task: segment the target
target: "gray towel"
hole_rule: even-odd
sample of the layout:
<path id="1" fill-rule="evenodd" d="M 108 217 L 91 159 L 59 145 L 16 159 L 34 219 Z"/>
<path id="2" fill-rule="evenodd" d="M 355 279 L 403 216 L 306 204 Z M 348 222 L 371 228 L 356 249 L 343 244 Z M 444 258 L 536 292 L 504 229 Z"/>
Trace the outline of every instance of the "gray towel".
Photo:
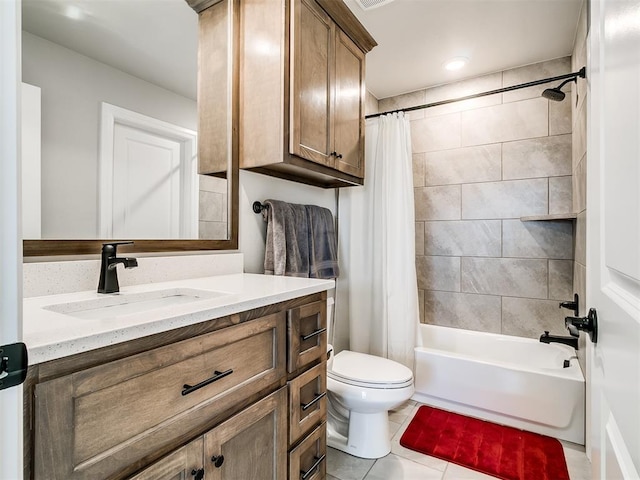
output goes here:
<path id="1" fill-rule="evenodd" d="M 309 228 L 309 250 L 310 256 L 309 263 L 310 269 L 309 276 L 312 278 L 328 279 L 337 278 L 339 274 L 339 269 L 337 259 L 337 242 L 334 225 L 333 217 L 330 210 L 325 208 L 312 205 L 306 205 Z"/>
<path id="2" fill-rule="evenodd" d="M 306 210 L 303 205 L 297 205 L 275 200 L 268 200 L 264 202 L 267 207 L 263 212 L 263 219 L 266 214 L 267 226 L 267 233 L 265 249 L 265 259 L 264 264 L 265 274 L 280 275 L 299 277 L 309 277 L 309 248 L 308 225 Z"/>
<path id="3" fill-rule="evenodd" d="M 337 242 L 332 214 L 328 209 L 311 205 L 297 205 L 275 200 L 266 200 L 264 204 L 268 207 L 262 211 L 263 219 L 268 222 L 266 239 L 264 269 L 266 274 L 319 278 L 336 278 L 339 273 L 337 258 Z"/>

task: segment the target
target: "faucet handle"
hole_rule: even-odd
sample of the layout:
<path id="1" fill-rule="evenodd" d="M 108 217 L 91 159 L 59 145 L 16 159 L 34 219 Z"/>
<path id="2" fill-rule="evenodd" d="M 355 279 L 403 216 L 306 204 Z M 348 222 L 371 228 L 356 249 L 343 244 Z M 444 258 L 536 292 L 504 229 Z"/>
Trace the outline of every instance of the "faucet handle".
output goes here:
<path id="1" fill-rule="evenodd" d="M 110 242 L 104 243 L 102 245 L 102 253 L 114 253 L 112 254 L 116 256 L 117 246 L 120 245 L 134 244 L 134 241 L 114 241 Z"/>
<path id="2" fill-rule="evenodd" d="M 560 302 L 559 304 L 559 308 L 565 308 L 573 311 L 576 318 L 579 314 L 579 297 L 577 293 L 574 293 L 574 300 L 572 301 L 568 301 Z"/>

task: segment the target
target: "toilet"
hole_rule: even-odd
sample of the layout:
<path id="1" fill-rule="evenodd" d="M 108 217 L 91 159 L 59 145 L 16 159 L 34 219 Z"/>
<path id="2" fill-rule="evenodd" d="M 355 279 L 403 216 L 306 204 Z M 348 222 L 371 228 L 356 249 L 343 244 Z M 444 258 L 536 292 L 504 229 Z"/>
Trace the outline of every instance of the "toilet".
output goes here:
<path id="1" fill-rule="evenodd" d="M 327 413 L 327 445 L 357 457 L 371 459 L 380 458 L 391 452 L 388 419 L 388 411 L 402 404 L 410 399 L 414 392 L 413 373 L 409 368 L 397 362 L 380 357 L 346 350 L 334 355 L 330 344 L 328 350 L 327 377 L 328 404 Z M 330 298 L 328 304 L 328 325 L 330 321 L 333 299 Z"/>

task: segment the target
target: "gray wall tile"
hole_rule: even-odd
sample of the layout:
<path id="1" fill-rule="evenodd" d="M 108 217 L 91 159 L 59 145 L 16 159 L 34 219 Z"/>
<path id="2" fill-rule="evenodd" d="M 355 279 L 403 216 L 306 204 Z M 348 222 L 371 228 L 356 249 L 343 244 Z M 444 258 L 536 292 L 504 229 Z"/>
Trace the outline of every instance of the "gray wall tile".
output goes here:
<path id="1" fill-rule="evenodd" d="M 518 218 L 519 216 L 548 214 L 548 180 L 544 179 L 516 180 L 490 183 L 466 184 L 462 186 L 462 219 L 470 219 Z"/>
<path id="2" fill-rule="evenodd" d="M 574 125 L 572 133 L 572 164 L 574 170 L 581 159 L 582 159 L 586 152 L 587 146 L 587 136 L 586 103 L 585 103 L 576 111 L 576 115 L 574 118 Z"/>
<path id="3" fill-rule="evenodd" d="M 425 255 L 425 247 L 424 222 L 415 222 L 415 255 Z"/>
<path id="4" fill-rule="evenodd" d="M 548 102 L 544 97 L 527 100 L 462 112 L 461 117 L 462 146 L 467 146 L 496 143 L 544 136 L 548 136 Z"/>
<path id="5" fill-rule="evenodd" d="M 219 193 L 225 195 L 227 194 L 227 183 L 226 179 L 211 176 L 203 175 L 198 175 L 199 183 L 199 190 Z"/>
<path id="6" fill-rule="evenodd" d="M 572 176 L 572 186 L 573 212 L 579 213 L 586 209 L 586 193 L 587 171 L 587 159 L 588 155 L 585 155 L 579 163 Z"/>
<path id="7" fill-rule="evenodd" d="M 431 291 L 425 291 L 425 323 L 436 325 L 496 333 L 500 333 L 501 327 L 501 298 L 497 296 Z"/>
<path id="8" fill-rule="evenodd" d="M 549 298 L 556 300 L 571 300 L 573 297 L 573 272 L 574 268 L 573 264 L 573 260 L 549 260 Z"/>
<path id="9" fill-rule="evenodd" d="M 432 152 L 424 154 L 424 179 L 425 185 L 439 185 L 480 182 L 497 181 L 501 180 L 501 144 L 496 144 Z"/>
<path id="10" fill-rule="evenodd" d="M 417 153 L 456 148 L 461 147 L 461 117 L 459 113 L 454 114 L 425 118 L 411 121 L 412 152 Z"/>
<path id="11" fill-rule="evenodd" d="M 422 105 L 426 103 L 425 98 L 425 89 L 416 91 L 392 97 L 385 98 L 378 101 L 378 112 L 385 112 Z"/>
<path id="12" fill-rule="evenodd" d="M 419 309 L 419 313 L 420 323 L 425 323 L 425 291 L 419 288 L 418 293 Z"/>
<path id="13" fill-rule="evenodd" d="M 379 112 L 379 102 L 377 98 L 367 90 L 365 100 L 365 115 L 373 114 Z"/>
<path id="14" fill-rule="evenodd" d="M 565 314 L 562 310 L 558 308 L 558 303 L 554 300 L 539 300 L 523 298 L 502 298 L 502 333 L 505 334 L 537 339 L 543 334 L 545 330 L 557 335 L 567 335 L 568 333 L 564 326 L 564 320 Z"/>
<path id="15" fill-rule="evenodd" d="M 547 298 L 548 290 L 548 269 L 547 260 L 532 259 L 482 258 L 463 257 L 461 265 L 462 274 L 461 279 L 461 292 L 509 296 L 538 298 Z"/>
<path id="16" fill-rule="evenodd" d="M 587 315 L 589 309 L 585 302 L 586 300 L 586 266 L 583 265 L 577 262 L 574 262 L 574 273 L 573 284 L 574 286 L 573 291 L 579 295 L 580 311 L 580 315 L 585 316 Z"/>
<path id="17" fill-rule="evenodd" d="M 416 258 L 416 266 L 418 282 L 418 288 L 428 290 L 460 291 L 460 257 L 420 256 Z"/>
<path id="18" fill-rule="evenodd" d="M 209 222 L 223 222 L 224 204 L 224 196 L 219 193 L 204 191 L 199 191 L 199 220 Z"/>
<path id="19" fill-rule="evenodd" d="M 420 187 L 425 186 L 425 153 L 421 153 L 417 154 L 412 154 L 412 166 L 414 187 Z"/>
<path id="20" fill-rule="evenodd" d="M 536 80 L 562 75 L 570 72 L 571 66 L 571 57 L 567 56 L 562 58 L 547 61 L 507 70 L 503 72 L 503 86 L 505 87 L 525 83 Z M 504 93 L 503 98 L 504 103 L 512 102 L 532 98 L 539 98 L 544 89 L 557 86 L 554 84 L 545 84 Z M 569 92 L 571 86 L 567 85 L 563 88 L 563 91 Z"/>
<path id="21" fill-rule="evenodd" d="M 563 91 L 568 94 L 562 102 L 549 101 L 549 135 L 558 135 L 571 133 L 572 129 L 572 107 L 570 101 L 572 97 L 571 94 L 567 88 L 563 88 Z"/>
<path id="22" fill-rule="evenodd" d="M 578 358 L 583 372 L 586 372 L 586 341 L 587 335 L 581 333 L 579 340 Z M 580 310 L 580 316 L 587 316 L 589 308 L 585 305 L 586 293 L 585 283 L 575 286 L 575 292 L 579 294 Z M 581 271 L 579 276 L 585 282 L 586 268 L 576 263 L 577 271 Z"/>
<path id="23" fill-rule="evenodd" d="M 494 90 L 501 88 L 502 78 L 502 72 L 496 73 L 426 89 L 425 103 L 430 103 L 463 97 L 477 93 Z M 494 105 L 498 105 L 502 103 L 502 94 L 496 94 L 434 107 L 425 110 L 425 116 L 434 116 L 463 111 Z"/>
<path id="24" fill-rule="evenodd" d="M 422 187 L 414 189 L 415 207 L 415 216 L 417 221 L 430 220 L 457 220 L 461 218 L 461 185 L 454 185 L 452 186 Z"/>
<path id="25" fill-rule="evenodd" d="M 544 137 L 505 143 L 502 146 L 503 180 L 571 175 L 572 161 L 571 149 L 572 145 L 571 135 L 560 135 L 558 136 Z"/>
<path id="26" fill-rule="evenodd" d="M 587 265 L 586 260 L 586 210 L 579 214 L 576 220 L 575 225 L 575 261 L 585 266 Z"/>
<path id="27" fill-rule="evenodd" d="M 553 177 L 549 178 L 549 214 L 564 213 L 568 213 L 573 211 L 572 200 L 572 180 L 571 176 L 566 176 L 562 177 Z"/>
<path id="28" fill-rule="evenodd" d="M 571 221 L 535 222 L 537 221 L 503 220 L 503 248 L 502 253 L 503 257 L 532 258 L 573 259 L 573 226 Z"/>
<path id="29" fill-rule="evenodd" d="M 424 237 L 424 249 L 426 255 L 477 256 L 499 257 L 501 253 L 501 220 L 481 221 L 447 221 L 425 222 Z"/>
<path id="30" fill-rule="evenodd" d="M 199 231 L 198 233 L 199 239 L 227 239 L 227 226 L 226 222 L 217 222 L 199 221 Z"/>

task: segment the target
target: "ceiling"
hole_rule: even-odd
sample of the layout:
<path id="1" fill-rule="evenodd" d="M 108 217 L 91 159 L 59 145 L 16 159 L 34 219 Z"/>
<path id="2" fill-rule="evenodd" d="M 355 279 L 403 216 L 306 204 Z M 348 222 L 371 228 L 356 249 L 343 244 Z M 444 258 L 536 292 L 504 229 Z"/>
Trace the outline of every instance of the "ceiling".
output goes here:
<path id="1" fill-rule="evenodd" d="M 379 99 L 449 82 L 570 55 L 572 50 L 582 0 L 395 0 L 382 6 L 365 11 L 353 0 L 344 1 L 377 41 L 378 45 L 367 56 L 367 89 Z M 197 62 L 197 16 L 184 0 L 23 0 L 23 26 L 25 30 L 190 98 L 195 98 Z M 468 57 L 467 67 L 455 72 L 446 71 L 441 65 L 451 57 Z"/>

